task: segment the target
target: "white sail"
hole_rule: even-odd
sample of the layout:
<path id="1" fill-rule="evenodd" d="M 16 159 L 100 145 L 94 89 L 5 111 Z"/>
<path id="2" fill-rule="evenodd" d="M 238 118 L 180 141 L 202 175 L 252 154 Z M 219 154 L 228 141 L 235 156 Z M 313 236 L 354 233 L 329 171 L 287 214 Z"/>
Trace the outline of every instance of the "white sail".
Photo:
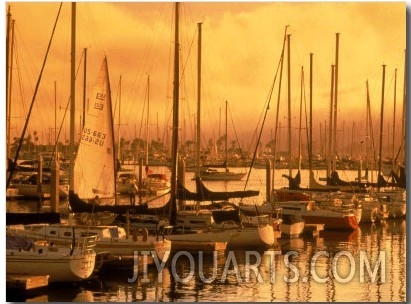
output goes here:
<path id="1" fill-rule="evenodd" d="M 115 173 L 113 133 L 113 122 L 111 100 L 107 62 L 105 57 L 103 62 L 88 105 L 85 116 L 85 123 L 82 132 L 79 146 L 75 161 L 74 170 L 74 191 L 80 198 L 85 199 L 94 198 L 97 194 L 100 198 L 105 197 L 114 197 L 115 191 Z"/>

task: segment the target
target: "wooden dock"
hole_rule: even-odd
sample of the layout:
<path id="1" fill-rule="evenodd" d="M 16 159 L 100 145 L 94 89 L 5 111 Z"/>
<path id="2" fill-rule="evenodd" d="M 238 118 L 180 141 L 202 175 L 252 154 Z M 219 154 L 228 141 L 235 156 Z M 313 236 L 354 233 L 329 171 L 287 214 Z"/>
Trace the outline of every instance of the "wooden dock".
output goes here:
<path id="1" fill-rule="evenodd" d="M 47 287 L 49 282 L 49 277 L 48 275 L 42 276 L 24 275 L 12 274 L 7 274 L 6 277 L 6 288 L 9 289 L 16 289 L 25 292 L 40 288 Z"/>

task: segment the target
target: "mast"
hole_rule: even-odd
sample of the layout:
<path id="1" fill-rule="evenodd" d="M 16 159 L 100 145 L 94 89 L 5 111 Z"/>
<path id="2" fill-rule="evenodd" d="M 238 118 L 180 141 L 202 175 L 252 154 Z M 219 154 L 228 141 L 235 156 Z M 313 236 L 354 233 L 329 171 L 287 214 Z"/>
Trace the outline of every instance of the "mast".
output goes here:
<path id="1" fill-rule="evenodd" d="M 150 77 L 151 76 L 147 75 L 147 108 L 146 127 L 146 143 L 145 160 L 145 164 L 148 165 L 149 157 L 149 111 L 150 93 Z"/>
<path id="2" fill-rule="evenodd" d="M 277 139 L 278 131 L 279 108 L 280 102 L 280 97 L 282 80 L 282 76 L 284 57 L 284 53 L 285 45 L 287 37 L 287 32 L 288 24 L 285 28 L 285 30 L 283 42 L 283 46 L 280 59 L 280 69 L 279 88 L 277 98 L 276 116 L 275 125 L 274 137 L 273 144 L 273 155 L 274 161 L 273 159 L 274 164 L 272 170 L 272 189 L 274 189 L 275 172 L 276 154 Z"/>
<path id="3" fill-rule="evenodd" d="M 197 81 L 197 115 L 196 138 L 196 176 L 200 178 L 200 159 L 201 139 L 201 125 L 200 127 L 201 119 L 201 65 L 201 40 L 202 34 L 201 27 L 202 23 L 198 23 L 198 56 L 197 61 L 198 59 Z"/>
<path id="4" fill-rule="evenodd" d="M 74 186 L 74 173 L 75 151 L 75 59 L 76 37 L 76 2 L 72 2 L 71 9 L 72 18 L 71 19 L 71 70 L 70 93 L 70 137 L 69 154 L 70 154 L 69 161 L 70 159 L 69 168 L 69 191 L 73 194 Z"/>
<path id="5" fill-rule="evenodd" d="M 87 48 L 84 48 L 84 62 L 83 79 L 83 116 L 82 127 L 84 127 L 85 122 L 85 118 L 86 100 L 86 80 L 87 58 Z"/>
<path id="6" fill-rule="evenodd" d="M 299 140 L 298 138 L 299 145 L 299 149 L 298 156 L 299 154 L 298 168 L 299 173 L 301 170 L 302 155 L 301 151 L 302 149 L 302 144 L 301 140 L 302 140 L 301 136 L 302 128 L 302 108 L 303 96 L 304 78 L 304 70 L 302 65 L 301 70 L 301 85 L 300 100 L 300 104 L 299 123 Z"/>
<path id="7" fill-rule="evenodd" d="M 114 151 L 115 136 L 113 119 L 112 112 L 113 114 L 112 104 L 111 89 L 109 75 L 108 65 L 107 61 L 107 57 L 105 55 L 104 59 L 105 65 L 105 70 L 107 77 L 107 87 L 108 97 L 110 101 L 109 103 L 110 109 L 109 113 L 112 115 L 110 115 L 111 121 L 110 119 L 111 134 L 112 138 L 111 138 L 113 146 L 112 157 L 113 164 L 117 163 L 116 162 L 116 157 Z M 117 174 L 115 169 L 114 167 L 113 174 L 113 178 L 114 190 L 113 194 L 114 198 L 117 191 L 116 190 L 116 180 Z M 114 200 L 115 205 L 119 204 L 117 199 Z"/>
<path id="8" fill-rule="evenodd" d="M 10 103 L 11 96 L 10 98 L 11 92 L 9 86 L 10 81 L 9 70 L 11 64 L 11 60 L 9 60 L 10 46 L 9 47 L 10 35 L 10 24 L 11 20 L 10 5 L 8 8 L 7 15 L 7 19 L 6 40 L 6 94 L 6 112 L 7 128 L 6 143 L 7 147 L 6 156 L 8 159 L 10 156 L 10 129 L 11 127 L 10 122 L 11 112 L 10 108 L 11 102 Z M 11 168 L 6 168 L 9 169 Z"/>
<path id="9" fill-rule="evenodd" d="M 10 48 L 9 44 L 10 38 L 10 27 L 11 18 L 10 7 L 9 5 L 7 12 L 7 17 L 6 40 L 6 96 L 7 102 L 9 99 L 9 95 L 12 93 L 8 91 L 9 78 L 9 66 L 10 62 L 9 58 Z"/>
<path id="10" fill-rule="evenodd" d="M 174 65 L 173 98 L 173 116 L 172 139 L 172 157 L 171 180 L 171 205 L 170 224 L 175 226 L 176 222 L 176 215 L 177 207 L 176 203 L 177 189 L 177 160 L 178 152 L 177 154 L 178 144 L 178 136 L 179 114 L 179 4 L 177 1 L 175 4 L 175 37 L 174 60 Z"/>
<path id="11" fill-rule="evenodd" d="M 396 114 L 396 100 L 397 74 L 397 68 L 395 69 L 394 82 L 394 97 L 393 114 L 393 118 L 392 137 L 392 169 L 395 170 L 396 165 L 394 160 L 395 156 L 395 140 Z"/>
<path id="12" fill-rule="evenodd" d="M 289 163 L 289 176 L 292 177 L 292 165 L 293 167 L 292 160 L 292 147 L 291 142 L 292 138 L 291 131 L 292 133 L 291 124 L 291 78 L 290 65 L 291 61 L 290 54 L 290 34 L 288 34 L 287 37 L 287 66 L 288 86 L 288 137 L 288 143 Z"/>
<path id="13" fill-rule="evenodd" d="M 338 109 L 337 105 L 338 95 L 338 70 L 339 66 L 338 62 L 339 58 L 339 33 L 336 33 L 336 43 L 335 64 L 335 78 L 334 105 L 334 110 L 333 131 L 333 156 L 332 154 L 333 160 L 333 166 L 332 171 L 336 171 L 337 169 L 336 163 L 337 149 L 337 143 L 336 139 L 337 137 L 336 131 L 337 133 L 337 115 Z"/>
<path id="14" fill-rule="evenodd" d="M 406 48 L 404 51 L 405 55 L 404 56 L 404 71 L 403 90 L 403 98 L 402 127 L 402 133 L 401 138 L 403 146 L 403 160 L 405 163 L 406 157 L 406 147 L 405 143 L 406 133 L 406 79 L 407 63 Z"/>
<path id="15" fill-rule="evenodd" d="M 310 111 L 309 116 L 310 114 L 309 125 L 309 170 L 311 175 L 312 169 L 312 94 L 313 74 L 313 53 L 310 53 L 310 98 L 309 96 L 310 103 L 309 107 Z"/>
<path id="16" fill-rule="evenodd" d="M 332 129 L 333 123 L 333 111 L 334 91 L 334 77 L 335 73 L 334 72 L 335 66 L 331 64 L 331 77 L 330 104 L 329 125 L 328 149 L 328 158 L 327 173 L 327 177 L 331 177 L 330 176 L 331 171 L 333 171 L 333 164 L 334 152 L 332 148 L 333 138 L 333 127 Z"/>
<path id="17" fill-rule="evenodd" d="M 120 133 L 121 123 L 121 99 L 122 79 L 122 75 L 120 75 L 119 84 L 119 102 L 118 113 L 119 111 L 118 118 L 118 140 L 117 159 L 120 165 L 121 163 L 121 137 Z M 116 170 L 119 170 L 121 168 L 116 168 Z"/>
<path id="18" fill-rule="evenodd" d="M 11 103 L 12 81 L 13 69 L 13 65 L 14 33 L 14 28 L 15 20 L 11 20 L 11 39 L 9 38 L 7 37 L 7 59 L 7 68 L 6 66 L 7 73 L 6 77 L 7 93 L 6 92 L 7 98 L 6 106 L 7 108 L 6 112 L 7 114 L 7 140 L 6 138 L 7 146 L 7 158 L 11 157 L 11 133 L 10 135 L 11 129 Z M 9 10 L 7 16 L 10 23 L 11 16 L 10 11 Z M 10 43 L 9 39 L 11 40 L 11 45 L 9 48 L 9 43 Z"/>
<path id="19" fill-rule="evenodd" d="M 382 175 L 382 148 L 383 142 L 382 144 L 383 132 L 383 120 L 384 108 L 384 104 L 385 76 L 385 71 L 386 65 L 382 65 L 383 69 L 382 82 L 381 104 L 381 111 L 380 116 L 381 114 L 380 127 L 380 138 L 379 155 L 378 174 L 381 175 Z"/>
<path id="20" fill-rule="evenodd" d="M 228 169 L 227 158 L 228 160 L 228 136 L 227 119 L 228 105 L 228 101 L 226 101 L 225 104 L 225 170 L 226 172 L 230 171 Z"/>
<path id="21" fill-rule="evenodd" d="M 368 168 L 368 162 L 369 144 L 369 138 L 370 134 L 369 133 L 369 120 L 370 120 L 368 108 L 368 79 L 366 83 L 367 97 L 366 116 L 366 120 L 365 139 L 365 155 L 364 159 L 366 166 L 367 170 Z"/>
<path id="22" fill-rule="evenodd" d="M 54 150 L 56 151 L 57 147 L 57 84 L 55 80 L 54 82 L 54 126 L 55 134 L 54 138 L 55 148 Z M 55 157 L 57 161 L 58 159 L 58 153 L 55 153 Z"/>

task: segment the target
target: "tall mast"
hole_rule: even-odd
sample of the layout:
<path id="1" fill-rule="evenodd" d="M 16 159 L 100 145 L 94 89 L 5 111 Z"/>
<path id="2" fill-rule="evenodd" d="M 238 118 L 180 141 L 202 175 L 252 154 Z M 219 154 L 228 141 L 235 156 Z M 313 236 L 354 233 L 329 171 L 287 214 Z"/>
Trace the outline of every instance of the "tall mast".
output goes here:
<path id="1" fill-rule="evenodd" d="M 54 138 L 55 148 L 54 148 L 56 152 L 57 146 L 57 84 L 55 80 L 54 82 L 54 124 L 55 136 Z M 56 153 L 56 160 L 58 160 L 58 153 Z"/>
<path id="2" fill-rule="evenodd" d="M 199 177 L 200 175 L 200 160 L 201 138 L 201 124 L 200 126 L 201 120 L 201 44 L 202 26 L 201 28 L 202 23 L 198 23 L 198 56 L 197 60 L 198 60 L 197 83 L 197 107 L 196 140 L 196 176 Z"/>
<path id="3" fill-rule="evenodd" d="M 274 165 L 272 169 L 272 189 L 274 189 L 275 172 L 276 154 L 277 139 L 278 133 L 278 126 L 279 112 L 280 98 L 282 79 L 282 75 L 284 59 L 284 55 L 285 45 L 287 37 L 287 32 L 288 24 L 285 28 L 285 30 L 283 42 L 283 46 L 281 54 L 280 70 L 279 87 L 277 98 L 276 116 L 275 125 L 274 137 L 273 144 L 273 159 Z"/>
<path id="4" fill-rule="evenodd" d="M 112 106 L 111 88 L 110 83 L 108 68 L 107 58 L 105 55 L 104 59 L 105 65 L 105 72 L 107 76 L 107 83 L 106 83 L 109 101 L 110 111 L 110 113 L 113 113 Z M 114 126 L 112 114 L 110 116 L 111 135 L 112 137 L 111 139 L 113 146 L 115 141 L 114 134 Z M 116 181 L 115 183 L 116 177 L 116 172 L 115 167 L 113 171 L 114 190 L 113 194 L 115 199 L 115 197 L 116 189 Z M 112 155 L 112 159 L 114 165 L 116 163 L 115 154 L 113 150 Z M 114 200 L 115 205 L 119 204 L 117 199 Z"/>
<path id="5" fill-rule="evenodd" d="M 406 133 L 406 80 L 407 62 L 406 58 L 407 60 L 406 50 L 404 50 L 404 72 L 403 91 L 403 103 L 402 122 L 402 133 L 401 138 L 403 145 L 403 161 L 405 161 L 406 157 L 406 147 L 405 143 Z"/>
<path id="6" fill-rule="evenodd" d="M 298 171 L 302 170 L 301 169 L 302 153 L 301 151 L 302 147 L 301 137 L 302 127 L 302 107 L 303 97 L 304 79 L 304 70 L 302 65 L 301 70 L 301 85 L 300 100 L 300 104 L 299 123 L 299 136 L 298 140 L 299 144 L 299 150 L 298 154 L 299 156 L 298 167 Z"/>
<path id="7" fill-rule="evenodd" d="M 330 106 L 329 123 L 329 127 L 328 148 L 328 158 L 327 173 L 327 177 L 331 177 L 330 176 L 331 171 L 333 171 L 333 164 L 334 152 L 332 148 L 333 136 L 333 127 L 332 129 L 333 123 L 333 110 L 334 90 L 334 72 L 335 66 L 331 64 L 331 81 Z"/>
<path id="8" fill-rule="evenodd" d="M 117 158 L 120 163 L 121 160 L 121 134 L 120 130 L 121 126 L 121 96 L 122 90 L 121 92 L 122 86 L 122 75 L 120 75 L 119 84 L 119 96 L 118 119 L 118 145 L 117 154 Z M 117 170 L 121 168 L 116 168 Z"/>
<path id="9" fill-rule="evenodd" d="M 335 81 L 334 102 L 334 112 L 333 131 L 334 135 L 333 140 L 333 171 L 337 170 L 336 166 L 337 146 L 337 140 L 336 142 L 337 134 L 337 115 L 338 109 L 337 105 L 338 95 L 338 73 L 339 63 L 338 65 L 339 57 L 339 33 L 336 33 L 336 43 L 335 64 Z"/>
<path id="10" fill-rule="evenodd" d="M 10 99 L 11 92 L 9 88 L 9 81 L 10 83 L 9 74 L 10 65 L 11 63 L 9 58 L 10 48 L 9 42 L 10 40 L 10 25 L 11 19 L 10 6 L 8 7 L 7 16 L 6 41 L 6 109 L 7 131 L 7 136 L 6 141 L 7 145 L 7 149 L 6 153 L 8 158 L 10 156 L 9 152 L 10 140 L 10 127 L 11 129 L 10 122 L 11 111 L 10 108 Z"/>
<path id="11" fill-rule="evenodd" d="M 82 127 L 84 127 L 85 123 L 85 118 L 86 100 L 86 80 L 87 72 L 86 74 L 87 66 L 87 48 L 84 48 L 84 62 L 83 79 L 83 116 Z"/>
<path id="12" fill-rule="evenodd" d="M 75 151 L 75 60 L 76 38 L 76 2 L 72 2 L 71 11 L 72 15 L 71 22 L 71 65 L 70 98 L 70 139 L 69 152 L 70 156 L 69 171 L 69 191 L 73 193 L 74 185 L 74 173 Z"/>
<path id="13" fill-rule="evenodd" d="M 395 69 L 394 82 L 394 97 L 393 114 L 393 118 L 392 137 L 392 162 L 393 170 L 395 170 L 396 165 L 394 161 L 395 155 L 395 131 L 396 123 L 395 125 L 396 119 L 396 100 L 397 74 L 397 68 Z"/>
<path id="14" fill-rule="evenodd" d="M 312 97 L 313 77 L 313 53 L 310 53 L 310 98 L 309 96 L 310 103 L 310 107 L 309 131 L 309 169 L 311 175 L 312 167 Z"/>
<path id="15" fill-rule="evenodd" d="M 383 69 L 382 87 L 381 102 L 381 111 L 380 115 L 381 115 L 380 125 L 380 138 L 379 155 L 378 174 L 381 175 L 382 173 L 382 148 L 383 142 L 382 144 L 383 132 L 383 124 L 384 104 L 384 97 L 385 91 L 384 93 L 385 87 L 385 69 L 386 65 L 382 65 Z"/>
<path id="16" fill-rule="evenodd" d="M 171 205 L 170 224 L 175 226 L 176 222 L 176 215 L 177 207 L 176 203 L 177 179 L 177 165 L 178 136 L 179 114 L 179 4 L 177 1 L 175 4 L 175 37 L 174 60 L 174 65 L 173 106 L 173 116 L 172 139 L 172 159 L 171 182 Z"/>
<path id="17" fill-rule="evenodd" d="M 368 94 L 368 79 L 366 83 L 367 94 L 367 98 L 366 115 L 366 124 L 365 147 L 365 155 L 364 160 L 367 167 L 368 169 L 368 159 L 369 147 L 369 143 L 370 131 L 369 130 L 370 120 L 368 108 L 368 99 L 369 101 Z"/>
<path id="18" fill-rule="evenodd" d="M 228 136 L 227 119 L 228 105 L 228 101 L 226 101 L 225 104 L 225 171 L 228 172 L 228 166 L 227 162 L 228 156 Z"/>
<path id="19" fill-rule="evenodd" d="M 7 140 L 6 138 L 7 146 L 7 151 L 6 151 L 8 159 L 11 155 L 11 141 L 10 143 L 11 137 L 10 133 L 11 131 L 11 99 L 13 71 L 13 57 L 14 51 L 13 53 L 14 45 L 14 28 L 15 20 L 11 20 L 11 38 L 8 42 L 9 45 L 11 39 L 11 47 L 7 49 L 7 53 L 10 52 L 7 56 L 6 60 L 10 60 L 7 63 L 8 67 L 6 69 L 8 73 L 6 77 L 7 79 L 7 103 L 6 101 L 7 109 L 6 111 L 7 115 Z M 8 10 L 8 18 L 12 17 Z"/>
<path id="20" fill-rule="evenodd" d="M 149 157 L 149 112 L 150 94 L 150 77 L 151 76 L 147 75 L 147 108 L 146 127 L 146 151 L 145 164 L 148 165 Z"/>
<path id="21" fill-rule="evenodd" d="M 287 66 L 288 86 L 288 116 L 288 143 L 289 163 L 289 175 L 291 178 L 292 174 L 292 165 L 293 167 L 292 160 L 292 147 L 291 142 L 292 138 L 291 131 L 292 133 L 291 124 L 291 78 L 290 65 L 291 61 L 290 54 L 290 34 L 288 34 L 287 37 Z"/>

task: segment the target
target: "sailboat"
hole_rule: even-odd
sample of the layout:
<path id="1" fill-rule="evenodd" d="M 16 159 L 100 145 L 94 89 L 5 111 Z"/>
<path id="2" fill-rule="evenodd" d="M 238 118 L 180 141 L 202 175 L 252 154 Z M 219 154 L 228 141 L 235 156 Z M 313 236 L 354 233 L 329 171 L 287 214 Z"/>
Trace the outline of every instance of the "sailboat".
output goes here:
<path id="1" fill-rule="evenodd" d="M 114 135 L 109 79 L 107 63 L 107 59 L 105 58 L 101 67 L 97 81 L 94 87 L 93 98 L 88 109 L 74 165 L 74 184 L 69 193 L 69 202 L 71 210 L 75 213 L 86 212 L 102 212 L 106 211 L 124 214 L 131 209 L 144 213 L 149 209 L 147 203 L 136 206 L 128 205 L 117 205 L 115 196 L 116 192 L 115 185 L 116 178 L 114 148 Z M 157 208 L 154 212 L 159 211 Z"/>
<path id="2" fill-rule="evenodd" d="M 95 245 L 95 236 L 84 237 L 81 241 L 73 245 L 71 239 L 69 246 L 56 246 L 49 242 L 41 240 L 29 238 L 22 235 L 11 233 L 6 233 L 6 275 L 20 275 L 49 276 L 49 282 L 70 282 L 83 280 L 89 278 L 94 271 L 96 259 L 96 254 L 93 249 Z"/>
<path id="3" fill-rule="evenodd" d="M 86 118 L 74 166 L 74 187 L 70 194 L 69 200 L 70 206 L 73 212 L 81 210 L 81 206 L 87 206 L 91 207 L 91 212 L 108 211 L 112 211 L 111 208 L 104 210 L 104 207 L 121 207 L 117 205 L 113 205 L 100 206 L 101 203 L 115 203 L 115 167 L 112 112 L 109 80 L 107 58 L 104 58 L 94 89 L 93 94 L 94 99 L 91 104 L 86 114 Z M 148 236 L 144 239 L 140 241 L 132 240 L 129 234 L 121 245 L 126 247 L 128 256 L 132 260 L 134 250 L 150 250 L 155 251 L 158 256 L 169 258 L 163 253 L 171 250 L 171 242 L 165 239 L 161 240 L 157 240 L 155 236 Z M 114 255 L 121 255 L 115 245 L 119 241 L 109 237 L 111 241 L 111 250 L 105 250 Z M 87 228 L 99 231 L 98 227 L 91 226 Z M 133 209 L 135 207 L 124 205 L 123 208 Z M 142 205 L 141 209 L 147 211 L 147 205 Z"/>
<path id="4" fill-rule="evenodd" d="M 116 204 L 115 189 L 116 174 L 115 169 L 114 142 L 114 130 L 112 110 L 110 85 L 108 69 L 107 58 L 105 57 L 103 61 L 91 94 L 90 104 L 85 114 L 85 119 L 78 149 L 74 159 L 73 154 L 71 154 L 70 167 L 70 180 L 69 203 L 72 212 L 76 213 L 83 212 L 88 212 L 95 213 L 101 211 L 108 211 L 113 212 L 112 208 L 121 207 Z M 162 255 L 162 251 L 170 249 L 171 243 L 167 240 L 158 240 L 155 237 L 142 240 L 145 250 L 154 251 L 159 255 Z M 74 89 L 74 60 L 72 60 L 72 77 L 71 100 L 73 104 L 71 106 L 71 115 L 75 112 Z M 74 144 L 75 124 L 71 119 L 70 124 L 70 149 L 74 151 Z M 123 205 L 121 210 L 124 214 L 134 207 L 129 205 Z M 72 57 L 75 49 L 75 38 L 72 39 Z M 128 244 L 130 250 L 138 244 L 132 242 Z M 75 3 L 72 3 L 73 15 L 75 15 Z M 114 246 L 115 248 L 115 239 L 111 238 Z M 74 120 L 74 115 L 70 116 Z"/>

